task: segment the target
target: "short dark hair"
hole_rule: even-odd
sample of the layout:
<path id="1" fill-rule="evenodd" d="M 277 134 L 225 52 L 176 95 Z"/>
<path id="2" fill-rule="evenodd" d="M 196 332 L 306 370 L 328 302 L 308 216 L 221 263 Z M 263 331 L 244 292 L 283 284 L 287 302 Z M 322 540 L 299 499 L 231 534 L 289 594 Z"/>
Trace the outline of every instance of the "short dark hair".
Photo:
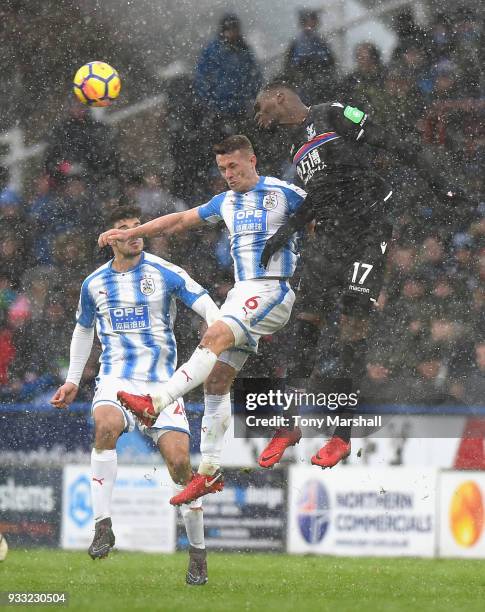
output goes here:
<path id="1" fill-rule="evenodd" d="M 113 227 L 115 223 L 121 220 L 126 219 L 136 218 L 141 219 L 142 214 L 141 209 L 137 206 L 133 204 L 124 204 L 120 205 L 111 207 L 105 216 L 105 223 L 106 227 L 111 228 Z"/>
<path id="2" fill-rule="evenodd" d="M 219 155 L 227 154 L 232 153 L 238 150 L 244 150 L 254 154 L 254 149 L 252 144 L 250 140 L 244 135 L 240 134 L 238 135 L 233 135 L 226 138 L 221 142 L 214 145 L 213 150 L 214 154 Z"/>
<path id="3" fill-rule="evenodd" d="M 260 92 L 267 92 L 272 91 L 276 89 L 282 88 L 287 89 L 297 94 L 297 88 L 290 83 L 286 80 L 281 78 L 277 78 L 267 83 L 261 88 Z"/>

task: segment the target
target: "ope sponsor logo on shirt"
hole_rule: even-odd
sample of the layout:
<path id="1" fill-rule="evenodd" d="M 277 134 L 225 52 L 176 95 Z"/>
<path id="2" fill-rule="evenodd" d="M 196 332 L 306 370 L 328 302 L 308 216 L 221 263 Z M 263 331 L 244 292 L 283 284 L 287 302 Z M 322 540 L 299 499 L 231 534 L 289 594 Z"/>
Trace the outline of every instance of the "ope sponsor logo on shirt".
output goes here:
<path id="1" fill-rule="evenodd" d="M 266 211 L 258 209 L 250 209 L 248 210 L 239 210 L 234 213 L 234 229 L 235 233 L 248 231 L 252 232 L 257 231 L 266 231 Z"/>
<path id="2" fill-rule="evenodd" d="M 118 307 L 109 309 L 110 318 L 113 331 L 118 332 L 130 331 L 144 329 L 150 329 L 150 319 L 149 306 L 145 305 L 129 307 Z"/>

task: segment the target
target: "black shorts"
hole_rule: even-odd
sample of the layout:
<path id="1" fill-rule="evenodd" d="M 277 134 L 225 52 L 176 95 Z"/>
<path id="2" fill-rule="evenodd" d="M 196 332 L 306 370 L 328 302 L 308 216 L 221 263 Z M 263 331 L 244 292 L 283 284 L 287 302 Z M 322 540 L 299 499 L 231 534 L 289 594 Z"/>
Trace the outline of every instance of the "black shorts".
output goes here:
<path id="1" fill-rule="evenodd" d="M 383 284 L 386 259 L 392 236 L 392 225 L 386 222 L 369 221 L 369 224 L 357 224 L 342 236 L 328 231 L 316 235 L 313 240 L 309 238 L 302 253 L 301 272 L 298 287 L 296 311 L 325 315 L 336 306 L 337 301 L 342 300 L 342 312 L 349 315 L 366 316 L 377 300 Z"/>

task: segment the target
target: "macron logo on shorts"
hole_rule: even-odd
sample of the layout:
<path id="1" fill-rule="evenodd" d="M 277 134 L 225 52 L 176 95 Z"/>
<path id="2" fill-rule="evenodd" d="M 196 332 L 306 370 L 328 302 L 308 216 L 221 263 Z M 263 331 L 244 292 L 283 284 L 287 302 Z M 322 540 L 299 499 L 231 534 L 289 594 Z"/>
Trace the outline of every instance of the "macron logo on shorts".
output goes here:
<path id="1" fill-rule="evenodd" d="M 387 248 L 387 242 L 381 242 L 380 246 L 381 248 L 382 254 L 384 254 Z"/>

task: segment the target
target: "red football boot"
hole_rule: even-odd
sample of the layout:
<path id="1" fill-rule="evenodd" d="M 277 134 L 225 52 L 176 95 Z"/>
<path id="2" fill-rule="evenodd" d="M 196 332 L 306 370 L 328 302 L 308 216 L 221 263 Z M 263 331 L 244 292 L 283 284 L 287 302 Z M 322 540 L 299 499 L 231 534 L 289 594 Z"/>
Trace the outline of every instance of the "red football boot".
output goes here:
<path id="1" fill-rule="evenodd" d="M 291 430 L 284 428 L 282 428 L 277 430 L 272 439 L 259 456 L 258 462 L 261 467 L 266 468 L 270 468 L 279 462 L 287 448 L 296 444 L 299 442 L 302 436 L 301 430 L 298 428 Z"/>
<path id="2" fill-rule="evenodd" d="M 170 499 L 170 504 L 175 506 L 191 502 L 192 501 L 210 493 L 215 493 L 223 490 L 224 486 L 224 480 L 222 472 L 217 471 L 212 475 L 210 476 L 194 473 L 186 488 L 178 494 Z"/>
<path id="3" fill-rule="evenodd" d="M 324 468 L 330 468 L 336 465 L 336 464 L 350 455 L 351 447 L 351 442 L 346 442 L 338 436 L 333 436 L 311 459 L 311 464 Z"/>
<path id="4" fill-rule="evenodd" d="M 131 411 L 142 423 L 148 427 L 152 427 L 158 417 L 158 415 L 153 405 L 152 399 L 150 395 L 135 395 L 122 391 L 118 391 L 117 397 L 123 407 Z"/>

